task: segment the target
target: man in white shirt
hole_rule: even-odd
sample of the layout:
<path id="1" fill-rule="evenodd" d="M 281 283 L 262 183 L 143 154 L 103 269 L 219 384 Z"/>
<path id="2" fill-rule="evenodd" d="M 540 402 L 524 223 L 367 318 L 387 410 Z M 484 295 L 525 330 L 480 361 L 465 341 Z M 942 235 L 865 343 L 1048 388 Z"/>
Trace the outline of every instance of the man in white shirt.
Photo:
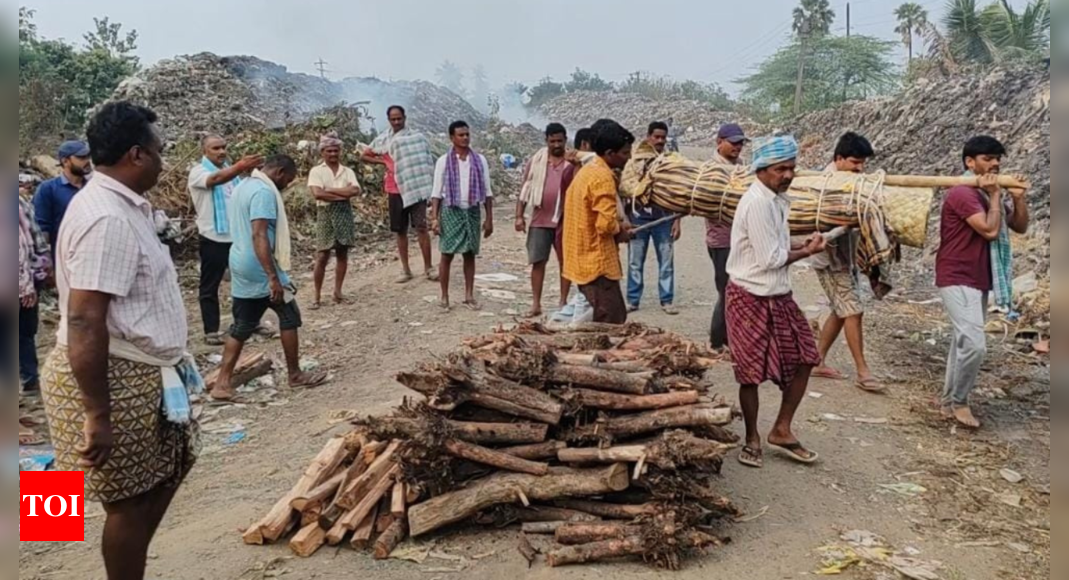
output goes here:
<path id="1" fill-rule="evenodd" d="M 472 310 L 481 308 L 474 295 L 476 259 L 480 251 L 482 238 L 489 238 L 493 233 L 493 196 L 489 165 L 485 157 L 470 148 L 471 136 L 468 124 L 458 120 L 449 127 L 453 148 L 437 162 L 433 189 L 431 215 L 432 230 L 439 236 L 442 255 L 440 269 L 441 307 L 450 309 L 450 271 L 454 256 L 461 253 L 464 263 L 465 293 L 464 306 Z M 485 204 L 486 218 L 483 222 L 481 208 Z"/>
<path id="2" fill-rule="evenodd" d="M 317 253 L 314 271 L 314 302 L 311 310 L 318 310 L 322 304 L 322 291 L 327 266 L 333 251 L 336 258 L 336 266 L 333 301 L 337 306 L 346 302 L 342 292 L 348 268 L 349 249 L 355 245 L 355 216 L 350 200 L 362 192 L 354 170 L 341 164 L 343 143 L 334 133 L 321 137 L 319 147 L 323 162 L 311 170 L 307 183 L 317 203 Z"/>
<path id="3" fill-rule="evenodd" d="M 224 342 L 220 327 L 220 310 L 219 289 L 228 267 L 231 244 L 231 233 L 228 218 L 228 206 L 234 189 L 241 181 L 239 177 L 262 165 L 262 158 L 258 156 L 247 156 L 234 165 L 229 164 L 228 142 L 218 135 L 210 135 L 201 140 L 203 158 L 190 169 L 188 187 L 197 215 L 196 223 L 199 235 L 200 275 L 199 301 L 206 344 L 210 346 L 222 346 Z"/>
<path id="4" fill-rule="evenodd" d="M 728 262 L 729 281 L 726 309 L 729 336 L 737 380 L 741 386 L 740 399 L 746 427 L 746 444 L 738 459 L 744 466 L 763 468 L 762 438 L 758 430 L 759 386 L 766 382 L 774 382 L 783 391 L 783 400 L 778 419 L 768 437 L 769 444 L 799 463 L 813 464 L 819 455 L 806 449 L 793 434 L 792 427 L 795 414 L 806 393 L 812 369 L 821 363 L 811 326 L 793 298 L 789 269 L 790 265 L 824 251 L 827 245 L 822 235 L 815 234 L 801 247 L 792 247 L 788 220 L 791 202 L 787 194 L 795 176 L 798 145 L 792 136 L 770 137 L 755 145 L 754 162 L 757 178 L 740 203 L 732 226 L 731 253 Z"/>

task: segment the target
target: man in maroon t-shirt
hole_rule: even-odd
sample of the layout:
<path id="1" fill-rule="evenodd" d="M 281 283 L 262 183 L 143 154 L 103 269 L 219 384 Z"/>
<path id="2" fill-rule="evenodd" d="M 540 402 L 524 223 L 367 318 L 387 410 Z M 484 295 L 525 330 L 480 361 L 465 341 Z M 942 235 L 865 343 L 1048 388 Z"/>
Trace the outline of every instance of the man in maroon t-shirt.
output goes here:
<path id="1" fill-rule="evenodd" d="M 941 402 L 943 415 L 969 428 L 979 428 L 980 424 L 970 408 L 969 397 L 975 386 L 987 352 L 985 326 L 988 297 L 993 288 L 993 277 L 991 243 L 998 240 L 1004 225 L 1018 233 L 1026 234 L 1030 218 L 1024 190 L 1009 189 L 1010 200 L 1004 199 L 1003 190 L 998 184 L 1002 158 L 1005 154 L 1005 147 L 993 137 L 975 137 L 966 144 L 963 157 L 966 168 L 979 177 L 979 187 L 957 186 L 947 193 L 942 212 L 941 243 L 936 266 L 936 282 L 953 326 L 953 339 L 949 353 L 946 383 Z"/>

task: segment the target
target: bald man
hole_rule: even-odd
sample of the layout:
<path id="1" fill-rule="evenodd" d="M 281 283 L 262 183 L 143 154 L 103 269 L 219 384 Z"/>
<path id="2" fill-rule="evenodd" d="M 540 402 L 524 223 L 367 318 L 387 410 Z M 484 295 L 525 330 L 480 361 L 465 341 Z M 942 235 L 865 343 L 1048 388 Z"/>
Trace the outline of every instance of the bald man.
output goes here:
<path id="1" fill-rule="evenodd" d="M 221 346 L 226 342 L 220 330 L 220 311 L 219 288 L 228 268 L 231 243 L 231 235 L 228 214 L 228 206 L 233 191 L 240 182 L 240 177 L 261 166 L 264 160 L 258 156 L 248 156 L 232 166 L 229 162 L 228 143 L 223 137 L 211 135 L 201 140 L 203 158 L 191 168 L 188 181 L 188 187 L 197 215 L 197 224 L 199 235 L 199 252 L 201 261 L 199 299 L 206 345 Z"/>

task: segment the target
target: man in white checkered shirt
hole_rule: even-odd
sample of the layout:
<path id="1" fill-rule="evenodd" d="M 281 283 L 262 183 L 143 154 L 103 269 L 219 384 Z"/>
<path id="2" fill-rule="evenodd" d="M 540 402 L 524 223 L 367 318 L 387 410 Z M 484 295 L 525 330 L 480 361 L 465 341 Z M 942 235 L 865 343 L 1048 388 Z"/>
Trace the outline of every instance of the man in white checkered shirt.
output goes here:
<path id="1" fill-rule="evenodd" d="M 109 580 L 143 579 L 149 545 L 176 492 L 196 460 L 196 423 L 180 424 L 169 421 L 163 410 L 163 369 L 177 366 L 187 346 L 187 320 L 175 269 L 167 248 L 157 238 L 152 207 L 143 195 L 157 184 L 162 168 L 163 144 L 153 111 L 125 102 L 106 104 L 91 120 L 87 133 L 97 174 L 71 204 L 58 236 L 56 279 L 62 318 L 55 348 L 43 371 L 42 392 L 56 453 L 57 470 L 85 472 L 86 500 L 102 502 L 107 516 L 103 534 L 103 554 Z"/>

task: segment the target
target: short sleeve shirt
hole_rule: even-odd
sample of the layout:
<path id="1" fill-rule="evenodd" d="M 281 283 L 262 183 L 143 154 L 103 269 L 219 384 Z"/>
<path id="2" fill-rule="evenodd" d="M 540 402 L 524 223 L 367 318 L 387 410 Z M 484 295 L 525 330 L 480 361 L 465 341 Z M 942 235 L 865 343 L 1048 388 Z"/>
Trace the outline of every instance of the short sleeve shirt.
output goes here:
<path id="1" fill-rule="evenodd" d="M 276 195 L 267 185 L 256 179 L 248 179 L 235 190 L 230 209 L 230 218 L 233 242 L 230 254 L 231 285 L 233 297 L 240 299 L 260 299 L 270 296 L 270 289 L 268 277 L 255 252 L 252 222 L 265 219 L 268 223 L 268 237 L 273 253 L 276 242 L 276 229 L 279 212 Z M 281 270 L 276 261 L 275 268 L 283 287 L 291 284 L 287 273 Z"/>
<path id="2" fill-rule="evenodd" d="M 355 173 L 352 169 L 344 166 L 339 166 L 339 170 L 336 174 L 324 162 L 312 169 L 309 175 L 308 184 L 309 188 L 314 187 L 326 189 L 342 189 L 360 185 Z M 317 206 L 327 206 L 331 203 L 317 200 Z"/>
<path id="3" fill-rule="evenodd" d="M 215 173 L 206 168 L 202 163 L 196 163 L 190 170 L 187 186 L 196 212 L 196 223 L 199 235 L 218 243 L 231 243 L 230 236 L 216 232 L 215 223 L 214 188 L 208 188 L 207 180 Z M 234 190 L 241 180 L 236 179 L 222 186 L 228 205 L 232 198 Z"/>
<path id="4" fill-rule="evenodd" d="M 988 212 L 990 205 L 990 199 L 974 187 L 960 186 L 952 189 L 947 193 L 942 210 L 941 231 L 941 244 L 936 263 L 936 283 L 939 288 L 963 286 L 986 292 L 991 290 L 993 286 L 990 243 L 967 222 L 970 217 Z"/>

